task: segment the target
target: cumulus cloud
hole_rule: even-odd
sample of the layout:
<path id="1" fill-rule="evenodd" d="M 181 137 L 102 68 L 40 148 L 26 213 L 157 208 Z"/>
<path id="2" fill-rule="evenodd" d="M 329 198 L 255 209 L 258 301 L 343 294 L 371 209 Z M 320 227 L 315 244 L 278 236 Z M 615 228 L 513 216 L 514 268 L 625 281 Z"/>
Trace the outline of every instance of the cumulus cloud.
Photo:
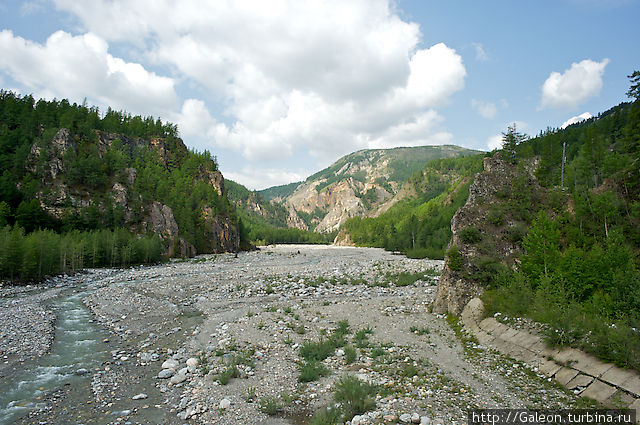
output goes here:
<path id="1" fill-rule="evenodd" d="M 496 135 L 490 136 L 487 140 L 487 146 L 490 152 L 491 151 L 497 149 L 501 149 L 503 144 L 503 137 L 500 133 L 500 135 Z"/>
<path id="2" fill-rule="evenodd" d="M 174 113 L 182 134 L 193 138 L 200 148 L 230 147 L 252 161 L 281 159 L 302 150 L 318 157 L 332 158 L 363 147 L 434 143 L 451 140 L 451 135 L 441 128 L 437 108 L 447 104 L 453 94 L 463 88 L 466 72 L 462 59 L 455 50 L 441 43 L 423 49 L 419 48 L 421 33 L 417 24 L 404 21 L 396 14 L 390 0 L 370 0 L 307 2 L 284 0 L 276 3 L 259 1 L 219 2 L 152 0 L 96 0 L 89 3 L 70 0 L 53 0 L 58 9 L 74 14 L 83 29 L 109 42 L 127 43 L 140 59 L 159 69 L 170 69 L 174 77 L 203 93 L 200 99 L 187 99 Z M 213 118 L 208 100 L 212 98 L 223 104 L 225 117 Z"/>
<path id="3" fill-rule="evenodd" d="M 495 104 L 491 102 L 487 102 L 479 100 L 472 99 L 471 103 L 472 107 L 478 114 L 484 118 L 489 119 L 493 119 L 497 112 L 497 108 Z"/>
<path id="4" fill-rule="evenodd" d="M 307 177 L 308 173 L 303 170 L 298 172 L 286 171 L 281 169 L 248 167 L 243 167 L 240 171 L 236 170 L 228 170 L 222 169 L 225 178 L 229 178 L 234 181 L 239 182 L 252 190 L 259 190 L 274 186 L 303 180 Z"/>
<path id="5" fill-rule="evenodd" d="M 543 85 L 541 107 L 544 108 L 558 108 L 569 109 L 574 108 L 582 104 L 589 98 L 598 95 L 602 87 L 603 83 L 602 78 L 609 59 L 605 59 L 601 62 L 596 62 L 588 59 L 577 63 L 572 63 L 571 67 L 563 73 L 556 72 L 552 72 Z"/>
<path id="6" fill-rule="evenodd" d="M 570 118 L 561 125 L 562 130 L 563 129 L 573 124 L 592 118 L 592 116 L 589 112 L 585 112 L 577 116 L 574 116 Z"/>
<path id="7" fill-rule="evenodd" d="M 108 105 L 116 109 L 126 109 L 132 112 L 147 115 L 151 113 L 159 114 L 169 111 L 177 105 L 177 95 L 174 89 L 173 79 L 149 72 L 140 64 L 127 62 L 108 53 L 108 45 L 104 40 L 92 33 L 77 36 L 61 31 L 54 32 L 43 45 L 15 36 L 10 30 L 2 30 L 0 34 L 0 56 L 4 57 L 0 64 L 0 70 L 6 72 L 15 81 L 23 85 L 38 97 L 53 98 L 68 98 L 80 102 L 86 97 L 101 105 Z"/>

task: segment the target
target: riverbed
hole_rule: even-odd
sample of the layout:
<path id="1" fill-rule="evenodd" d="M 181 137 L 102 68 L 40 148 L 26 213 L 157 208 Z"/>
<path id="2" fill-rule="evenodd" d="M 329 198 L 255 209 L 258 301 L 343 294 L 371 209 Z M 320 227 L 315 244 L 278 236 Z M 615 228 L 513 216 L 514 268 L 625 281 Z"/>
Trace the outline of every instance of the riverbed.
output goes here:
<path id="1" fill-rule="evenodd" d="M 334 382 L 349 373 L 384 389 L 363 423 L 390 423 L 410 415 L 426 423 L 464 423 L 468 407 L 567 407 L 575 404 L 576 397 L 549 383 L 541 374 L 470 341 L 461 341 L 444 317 L 430 313 L 442 261 L 410 259 L 377 249 L 344 247 L 287 245 L 266 247 L 250 253 L 211 255 L 161 265 L 117 270 L 90 270 L 86 274 L 49 281 L 47 286 L 24 291 L 4 288 L 1 296 L 3 311 L 18 313 L 17 307 L 43 313 L 41 330 L 52 342 L 45 352 L 33 346 L 43 334 L 25 332 L 22 342 L 8 335 L 3 340 L 4 361 L 0 386 L 5 390 L 0 404 L 0 423 L 49 424 L 186 424 L 303 424 L 316 410 L 333 403 Z M 309 382 L 300 382 L 300 347 L 329 336 L 340 323 L 349 325 L 344 347 L 338 348 L 322 361 L 327 373 Z M 45 326 L 53 313 L 56 326 Z M 355 359 L 344 355 L 353 347 Z M 8 314 L 3 320 L 20 320 Z M 234 366 L 234 374 L 223 377 Z M 10 347 L 21 342 L 25 347 Z"/>

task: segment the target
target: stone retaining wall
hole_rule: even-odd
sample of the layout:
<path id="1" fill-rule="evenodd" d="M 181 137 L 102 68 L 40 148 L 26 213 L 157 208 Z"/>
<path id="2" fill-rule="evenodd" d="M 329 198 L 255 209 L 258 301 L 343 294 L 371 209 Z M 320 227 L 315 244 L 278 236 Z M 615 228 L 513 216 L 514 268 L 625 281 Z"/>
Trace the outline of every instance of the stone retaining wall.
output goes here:
<path id="1" fill-rule="evenodd" d="M 554 379 L 566 388 L 586 397 L 596 400 L 607 406 L 622 408 L 640 409 L 640 376 L 637 372 L 620 368 L 612 364 L 603 362 L 593 356 L 572 348 L 564 349 L 547 348 L 540 337 L 521 330 L 514 329 L 499 322 L 492 317 L 482 319 L 484 308 L 482 301 L 478 298 L 474 298 L 466 305 L 461 314 L 461 318 L 465 326 L 478 340 L 483 345 L 491 347 L 518 360 L 537 367 L 540 372 Z"/>

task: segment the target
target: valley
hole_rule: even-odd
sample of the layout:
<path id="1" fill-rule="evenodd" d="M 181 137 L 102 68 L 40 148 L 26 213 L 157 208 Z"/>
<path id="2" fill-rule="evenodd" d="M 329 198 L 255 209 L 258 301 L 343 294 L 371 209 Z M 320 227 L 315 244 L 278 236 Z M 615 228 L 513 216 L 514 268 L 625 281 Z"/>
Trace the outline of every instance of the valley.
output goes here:
<path id="1" fill-rule="evenodd" d="M 533 367 L 504 356 L 462 335 L 454 322 L 431 312 L 442 261 L 398 257 L 380 249 L 292 245 L 266 247 L 258 251 L 238 254 L 207 255 L 163 265 L 122 269 L 89 270 L 87 274 L 51 281 L 48 288 L 31 294 L 3 288 L 3 312 L 11 305 L 16 313 L 4 317 L 5 323 L 17 319 L 19 309 L 31 304 L 59 314 L 51 305 L 83 288 L 78 295 L 100 331 L 95 337 L 96 350 L 92 361 L 69 358 L 70 366 L 56 371 L 44 385 L 13 408 L 16 423 L 176 424 L 205 423 L 304 424 L 310 416 L 332 403 L 336 384 L 344 376 L 353 376 L 376 387 L 369 410 L 360 423 L 401 423 L 412 416 L 427 424 L 466 423 L 466 410 L 472 407 L 564 407 L 585 405 L 577 396 L 555 385 Z M 343 340 L 327 350 L 326 357 L 312 363 L 318 373 L 302 374 L 306 350 L 321 341 L 331 341 L 339 329 Z M 24 357 L 5 360 L 0 381 L 6 389 L 20 370 L 32 370 L 33 361 Z M 16 345 L 26 345 L 41 332 L 36 325 L 32 334 L 11 341 Z M 8 406 L 1 406 L 5 419 Z"/>

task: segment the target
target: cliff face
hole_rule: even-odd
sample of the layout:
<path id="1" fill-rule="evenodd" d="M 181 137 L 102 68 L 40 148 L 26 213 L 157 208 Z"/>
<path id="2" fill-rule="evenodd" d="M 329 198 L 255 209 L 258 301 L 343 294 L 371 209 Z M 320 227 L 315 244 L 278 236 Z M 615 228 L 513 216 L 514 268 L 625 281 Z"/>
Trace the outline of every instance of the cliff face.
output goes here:
<path id="1" fill-rule="evenodd" d="M 44 211 L 59 220 L 70 215 L 81 216 L 89 210 L 98 215 L 98 220 L 114 210 L 121 214 L 122 225 L 135 233 L 155 232 L 164 242 L 167 256 L 193 257 L 197 252 L 214 252 L 237 251 L 239 244 L 238 230 L 234 221 L 227 215 L 216 214 L 211 207 L 199 206 L 199 216 L 208 238 L 200 242 L 198 249 L 186 239 L 171 207 L 157 199 L 153 199 L 155 194 L 143 196 L 138 189 L 139 170 L 132 167 L 116 170 L 112 176 L 98 176 L 104 180 L 102 186 L 94 187 L 83 181 L 72 183 L 67 176 L 72 169 L 70 157 L 75 157 L 81 149 L 78 140 L 73 137 L 68 129 L 61 128 L 48 144 L 33 144 L 27 162 L 27 170 L 39 178 L 39 189 L 35 195 Z M 180 139 L 166 140 L 162 138 L 131 138 L 117 134 L 95 131 L 94 146 L 100 161 L 105 161 L 108 153 L 114 149 L 130 157 L 145 151 L 154 152 L 160 165 L 168 170 L 178 167 L 181 161 L 191 153 Z M 215 190 L 220 198 L 226 196 L 224 178 L 220 172 L 201 163 L 192 174 L 193 183 L 204 182 Z"/>
<path id="2" fill-rule="evenodd" d="M 459 314 L 467 303 L 473 298 L 481 294 L 486 284 L 485 279 L 487 273 L 495 272 L 500 266 L 513 267 L 523 250 L 520 244 L 521 238 L 526 232 L 526 224 L 522 218 L 522 208 L 526 206 L 525 198 L 543 198 L 543 191 L 531 171 L 536 164 L 526 164 L 514 165 L 501 159 L 499 153 L 493 157 L 484 159 L 484 171 L 477 175 L 469 189 L 469 196 L 466 204 L 455 213 L 451 223 L 452 239 L 448 246 L 448 252 L 459 250 L 461 264 L 453 265 L 452 254 L 448 255 L 439 283 L 433 308 L 434 312 Z M 520 198 L 523 202 L 518 204 Z"/>
<path id="3" fill-rule="evenodd" d="M 284 198 L 284 203 L 288 209 L 297 212 L 301 220 L 296 220 L 292 217 L 288 221 L 292 226 L 303 228 L 301 221 L 309 228 L 319 232 L 331 232 L 339 229 L 343 222 L 353 216 L 372 216 L 387 209 L 390 205 L 386 206 L 394 197 L 413 172 L 423 169 L 426 162 L 433 159 L 469 155 L 477 152 L 453 146 L 424 146 L 412 148 L 380 149 L 359 151 L 341 158 L 329 167 L 315 174 L 302 183 L 289 195 Z"/>

